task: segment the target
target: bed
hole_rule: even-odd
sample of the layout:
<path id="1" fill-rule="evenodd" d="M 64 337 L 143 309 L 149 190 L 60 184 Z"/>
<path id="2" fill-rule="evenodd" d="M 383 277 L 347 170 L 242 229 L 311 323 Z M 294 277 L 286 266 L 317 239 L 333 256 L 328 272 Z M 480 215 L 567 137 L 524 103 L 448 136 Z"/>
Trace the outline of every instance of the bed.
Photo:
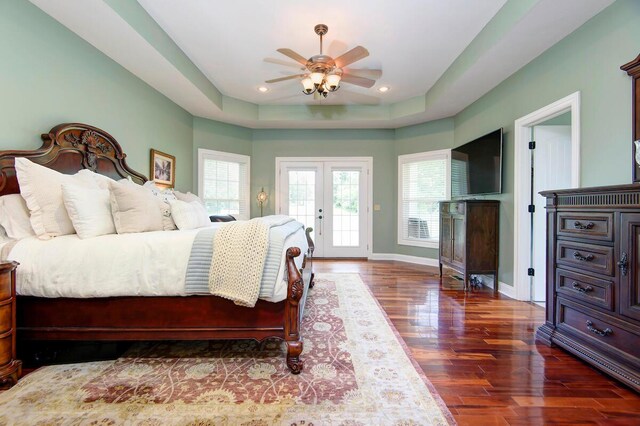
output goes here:
<path id="1" fill-rule="evenodd" d="M 304 367 L 300 357 L 303 347 L 300 331 L 301 318 L 308 289 L 313 283 L 312 260 L 314 246 L 307 229 L 305 252 L 294 246 L 288 247 L 284 256 L 285 282 L 278 302 L 260 299 L 253 308 L 238 306 L 229 300 L 211 295 L 187 295 L 177 292 L 172 295 L 126 296 L 94 297 L 54 297 L 50 294 L 17 295 L 17 332 L 19 340 L 60 341 L 84 340 L 89 341 L 242 339 L 263 340 L 269 338 L 283 339 L 286 343 L 286 364 L 292 373 L 299 374 Z M 42 135 L 43 144 L 38 150 L 0 151 L 0 196 L 21 193 L 13 161 L 17 157 L 23 157 L 57 171 L 67 174 L 73 174 L 84 168 L 115 179 L 128 178 L 139 184 L 146 183 L 146 177 L 127 166 L 125 154 L 116 140 L 106 132 L 92 126 L 76 123 L 56 125 L 49 133 Z M 105 252 L 90 246 L 75 246 L 83 252 L 83 263 L 92 263 L 97 270 L 105 260 Z M 42 246 L 35 242 L 23 242 L 27 251 Z M 57 261 L 50 259 L 49 268 L 56 273 Z M 54 244 L 62 244 L 65 237 L 57 237 Z M 111 241 L 122 236 L 109 235 Z M 73 271 L 65 271 L 72 280 Z M 161 231 L 165 234 L 182 231 Z"/>

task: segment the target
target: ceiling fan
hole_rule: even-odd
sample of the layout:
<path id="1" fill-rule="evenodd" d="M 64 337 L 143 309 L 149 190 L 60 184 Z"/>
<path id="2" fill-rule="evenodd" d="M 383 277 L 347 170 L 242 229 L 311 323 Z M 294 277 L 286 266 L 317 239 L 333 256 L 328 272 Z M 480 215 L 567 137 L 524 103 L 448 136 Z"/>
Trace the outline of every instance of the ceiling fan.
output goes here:
<path id="1" fill-rule="evenodd" d="M 320 38 L 320 54 L 312 56 L 308 59 L 288 48 L 281 48 L 276 50 L 304 66 L 305 73 L 267 80 L 266 83 L 274 83 L 294 79 L 301 79 L 304 94 L 309 95 L 314 94 L 315 99 L 327 98 L 328 93 L 338 91 L 341 82 L 347 83 L 367 88 L 372 87 L 375 83 L 375 79 L 382 75 L 381 70 L 347 70 L 345 67 L 368 56 L 368 50 L 360 45 L 336 58 L 323 54 L 323 36 L 327 34 L 329 28 L 324 24 L 319 24 L 314 27 L 315 32 Z M 360 71 L 362 71 L 374 79 L 355 75 Z"/>

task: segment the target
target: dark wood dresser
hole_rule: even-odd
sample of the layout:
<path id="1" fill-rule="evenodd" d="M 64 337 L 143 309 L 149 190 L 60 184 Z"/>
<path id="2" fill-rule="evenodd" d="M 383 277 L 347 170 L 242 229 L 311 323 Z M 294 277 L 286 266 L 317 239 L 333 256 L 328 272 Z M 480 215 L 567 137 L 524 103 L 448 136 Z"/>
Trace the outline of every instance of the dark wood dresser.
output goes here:
<path id="1" fill-rule="evenodd" d="M 547 199 L 547 288 L 546 321 L 538 330 L 537 338 L 549 345 L 558 345 L 640 392 L 640 184 L 630 185 L 542 192 Z"/>
<path id="2" fill-rule="evenodd" d="M 15 285 L 15 270 L 18 264 L 14 262 L 2 262 L 0 265 L 0 387 L 4 387 L 11 386 L 16 383 L 21 373 L 21 362 L 16 359 L 16 308 Z"/>
<path id="3" fill-rule="evenodd" d="M 442 276 L 443 265 L 460 272 L 464 279 L 464 288 L 468 289 L 469 275 L 474 274 L 490 274 L 494 276 L 494 292 L 498 291 L 499 218 L 499 200 L 461 200 L 459 201 L 446 201 L 440 202 L 440 225 L 439 258 L 440 276 Z"/>

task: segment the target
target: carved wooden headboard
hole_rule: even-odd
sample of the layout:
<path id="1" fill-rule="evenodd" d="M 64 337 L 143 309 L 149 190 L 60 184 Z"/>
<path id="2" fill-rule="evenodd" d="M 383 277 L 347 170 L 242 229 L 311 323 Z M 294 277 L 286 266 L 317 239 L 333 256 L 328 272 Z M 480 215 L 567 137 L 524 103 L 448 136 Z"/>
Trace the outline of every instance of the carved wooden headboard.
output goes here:
<path id="1" fill-rule="evenodd" d="M 131 177 L 133 181 L 142 184 L 148 179 L 143 175 L 128 167 L 125 160 L 126 156 L 118 142 L 107 132 L 89 125 L 77 123 L 66 123 L 55 126 L 46 134 L 41 135 L 43 142 L 42 146 L 36 150 L 18 150 L 0 151 L 0 196 L 20 192 L 14 165 L 14 157 L 24 157 L 34 162 L 66 174 L 73 174 L 82 169 L 88 169 L 115 179 Z"/>

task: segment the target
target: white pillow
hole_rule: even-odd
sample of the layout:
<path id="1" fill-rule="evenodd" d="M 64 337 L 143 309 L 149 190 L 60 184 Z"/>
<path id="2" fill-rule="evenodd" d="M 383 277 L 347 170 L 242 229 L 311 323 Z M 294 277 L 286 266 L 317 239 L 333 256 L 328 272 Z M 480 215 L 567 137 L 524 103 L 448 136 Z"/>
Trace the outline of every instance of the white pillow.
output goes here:
<path id="1" fill-rule="evenodd" d="M 88 169 L 83 169 L 78 172 L 75 176 L 77 176 L 85 182 L 90 182 L 88 183 L 94 182 L 100 189 L 104 189 L 109 190 L 109 182 L 113 181 L 115 180 L 111 178 L 94 172 Z"/>
<path id="2" fill-rule="evenodd" d="M 108 189 L 100 189 L 88 188 L 66 183 L 62 185 L 63 200 L 67 211 L 79 238 L 84 239 L 107 234 L 115 234 L 116 231 L 111 212 L 110 197 L 110 193 Z"/>
<path id="3" fill-rule="evenodd" d="M 126 182 L 110 182 L 110 200 L 112 215 L 116 230 L 118 234 L 129 233 L 155 231 L 163 230 L 163 217 L 160 204 L 165 204 L 157 198 L 146 189 L 139 185 Z"/>
<path id="4" fill-rule="evenodd" d="M 4 227 L 0 226 L 0 245 L 9 241 L 10 241 L 10 239 L 6 233 Z"/>
<path id="5" fill-rule="evenodd" d="M 194 229 L 212 225 L 211 224 L 209 217 L 203 205 L 196 201 L 188 202 L 177 200 L 170 202 L 172 215 L 179 230 L 184 230 Z"/>
<path id="6" fill-rule="evenodd" d="M 164 190 L 156 186 L 153 181 L 148 181 L 143 184 L 144 188 L 148 190 L 156 197 L 163 202 L 160 206 L 163 217 L 163 230 L 176 230 L 176 223 L 172 217 L 171 210 L 169 203 L 173 201 L 177 200 L 176 196 L 171 188 L 165 189 Z"/>
<path id="7" fill-rule="evenodd" d="M 203 205 L 204 205 L 204 201 L 199 197 L 191 192 L 183 193 L 179 191 L 174 191 L 174 194 L 177 199 L 181 201 L 189 202 L 196 201 Z"/>
<path id="8" fill-rule="evenodd" d="M 24 157 L 16 157 L 15 162 L 15 168 L 22 195 L 30 212 L 30 220 L 34 231 L 39 238 L 46 239 L 60 235 L 73 234 L 75 230 L 64 205 L 61 187 L 63 183 L 76 183 L 83 186 L 97 188 L 97 184 L 89 182 L 76 176 L 66 175 L 32 162 Z"/>
<path id="9" fill-rule="evenodd" d="M 36 235 L 31 225 L 30 220 L 29 210 L 23 198 L 20 194 L 11 194 L 0 197 L 0 224 L 4 229 L 8 238 L 15 239 L 20 239 Z"/>

